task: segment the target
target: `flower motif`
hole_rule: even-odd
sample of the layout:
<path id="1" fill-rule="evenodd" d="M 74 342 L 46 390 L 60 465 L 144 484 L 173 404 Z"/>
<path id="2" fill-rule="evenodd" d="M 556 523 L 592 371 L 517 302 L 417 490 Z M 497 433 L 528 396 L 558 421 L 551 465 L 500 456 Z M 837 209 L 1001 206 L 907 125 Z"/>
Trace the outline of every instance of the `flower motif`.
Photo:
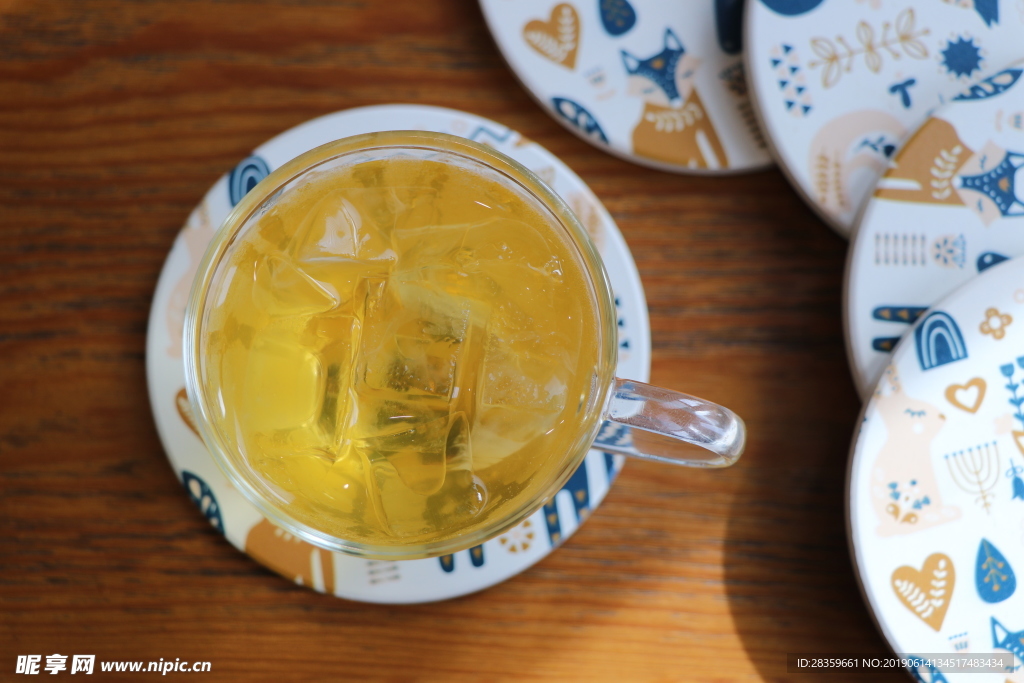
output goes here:
<path id="1" fill-rule="evenodd" d="M 534 539 L 534 534 L 530 520 L 526 520 L 521 524 L 498 538 L 500 545 L 506 549 L 510 553 L 525 552 L 529 549 Z"/>
<path id="2" fill-rule="evenodd" d="M 980 331 L 986 335 L 990 335 L 996 340 L 1001 340 L 1005 335 L 1005 330 L 1013 321 L 1012 315 L 1001 313 L 996 307 L 990 307 L 985 312 L 985 319 L 980 326 Z"/>

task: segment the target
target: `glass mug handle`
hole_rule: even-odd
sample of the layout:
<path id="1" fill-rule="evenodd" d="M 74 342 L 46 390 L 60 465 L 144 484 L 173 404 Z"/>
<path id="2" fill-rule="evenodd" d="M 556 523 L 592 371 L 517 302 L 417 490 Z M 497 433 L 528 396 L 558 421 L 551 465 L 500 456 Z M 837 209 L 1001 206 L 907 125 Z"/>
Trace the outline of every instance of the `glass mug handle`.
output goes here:
<path id="1" fill-rule="evenodd" d="M 696 397 L 631 380 L 615 379 L 611 398 L 605 416 L 606 420 L 656 435 L 642 440 L 642 444 L 622 445 L 602 439 L 593 447 L 601 451 L 677 465 L 708 468 L 726 467 L 737 461 L 743 451 L 746 439 L 746 429 L 743 420 L 729 409 Z M 701 450 L 691 448 L 682 444 L 699 446 Z"/>

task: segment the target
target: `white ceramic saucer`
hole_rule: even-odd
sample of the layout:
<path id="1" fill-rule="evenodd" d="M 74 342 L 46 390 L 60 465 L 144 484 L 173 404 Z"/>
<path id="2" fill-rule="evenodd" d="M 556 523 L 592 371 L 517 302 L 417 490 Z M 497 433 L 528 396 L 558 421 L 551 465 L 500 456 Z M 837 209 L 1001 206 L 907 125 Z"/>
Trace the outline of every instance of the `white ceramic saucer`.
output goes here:
<path id="1" fill-rule="evenodd" d="M 794 185 L 817 212 L 840 234 L 849 235 L 857 214 L 900 144 L 932 111 L 978 79 L 987 77 L 1024 56 L 1024 4 L 1011 0 L 749 0 L 745 21 L 745 53 L 753 101 L 776 159 Z"/>
<path id="2" fill-rule="evenodd" d="M 921 312 L 985 269 L 1009 257 L 1024 254 L 1024 62 L 1020 62 L 965 91 L 936 111 L 897 153 L 867 204 L 854 236 L 847 269 L 845 316 L 849 356 L 853 374 L 862 394 L 870 394 L 888 362 L 890 350 Z"/>
<path id="3" fill-rule="evenodd" d="M 921 317 L 899 344 L 865 411 L 852 449 L 849 479 L 849 529 L 860 582 L 874 616 L 893 650 L 899 654 L 1015 655 L 1013 670 L 995 674 L 937 672 L 921 666 L 916 680 L 952 683 L 1024 683 L 1024 494 L 1024 257 L 993 266 L 951 294 Z"/>
<path id="4" fill-rule="evenodd" d="M 546 0 L 479 0 L 491 32 L 509 65 L 534 98 L 569 130 L 606 151 L 639 164 L 681 173 L 734 173 L 768 166 L 771 161 L 748 98 L 741 54 L 742 0 L 691 0 L 667 3 L 661 0 L 593 0 L 569 2 Z"/>
<path id="5" fill-rule="evenodd" d="M 268 522 L 222 475 L 196 432 L 184 388 L 182 329 L 186 300 L 196 268 L 215 230 L 242 196 L 272 170 L 305 151 L 338 138 L 382 130 L 428 130 L 459 135 L 494 147 L 533 170 L 571 205 L 600 249 L 616 295 L 619 332 L 618 377 L 648 380 L 650 361 L 650 334 L 645 297 L 630 251 L 607 211 L 578 176 L 545 149 L 498 123 L 459 111 L 425 106 L 393 105 L 351 109 L 312 120 L 267 141 L 212 187 L 179 234 L 161 273 L 151 309 L 147 341 L 147 378 L 155 421 L 171 465 L 193 501 L 229 542 L 272 570 L 297 583 L 347 599 L 383 603 L 415 603 L 445 599 L 484 589 L 519 573 L 549 554 L 600 504 L 621 467 L 623 458 L 600 452 L 600 443 L 628 444 L 628 430 L 608 424 L 574 476 L 548 504 L 510 532 L 467 551 L 439 558 L 398 562 L 371 561 L 321 550 L 289 535 Z"/>

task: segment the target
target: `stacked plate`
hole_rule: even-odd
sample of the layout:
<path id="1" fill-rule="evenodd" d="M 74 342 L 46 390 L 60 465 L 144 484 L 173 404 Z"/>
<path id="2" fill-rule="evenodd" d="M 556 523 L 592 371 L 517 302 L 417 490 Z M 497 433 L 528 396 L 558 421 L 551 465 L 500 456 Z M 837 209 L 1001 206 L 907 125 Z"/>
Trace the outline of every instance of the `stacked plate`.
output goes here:
<path id="1" fill-rule="evenodd" d="M 748 95 L 742 56 L 742 0 L 670 2 L 651 0 L 524 1 L 480 0 L 483 12 L 495 41 L 518 78 L 545 109 L 571 131 L 608 152 L 634 162 L 664 170 L 683 173 L 724 174 L 763 168 L 771 162 Z"/>
<path id="2" fill-rule="evenodd" d="M 1002 673 L 959 675 L 973 681 L 1024 681 L 1024 589 L 1017 588 L 1017 572 L 1024 571 L 1024 287 L 1024 149 L 1024 61 L 979 80 L 936 109 L 892 157 L 861 210 L 848 260 L 845 317 L 849 355 L 854 378 L 868 400 L 850 458 L 849 527 L 860 581 L 877 620 L 893 649 L 901 653 L 1004 653 L 1011 668 Z M 940 680 L 937 672 L 921 669 L 922 680 Z M 945 680 L 954 681 L 958 675 L 941 668 Z"/>
<path id="3" fill-rule="evenodd" d="M 427 130 L 461 136 L 496 148 L 532 170 L 565 199 L 581 219 L 602 256 L 615 293 L 619 350 L 617 376 L 647 381 L 650 365 L 650 332 L 644 295 L 632 257 L 612 218 L 582 180 L 554 155 L 504 125 L 460 111 L 415 105 L 384 105 L 344 110 L 306 122 L 267 141 L 212 186 L 180 232 L 162 270 L 152 304 L 147 337 L 147 380 L 155 421 L 171 465 L 190 498 L 210 522 L 235 547 L 289 580 L 316 590 L 352 600 L 382 603 L 412 603 L 442 600 L 484 589 L 514 576 L 545 557 L 575 532 L 601 502 L 615 480 L 624 459 L 599 450 L 603 444 L 625 446 L 631 438 L 626 428 L 606 424 L 589 454 L 564 487 L 540 510 L 506 534 L 459 553 L 438 558 L 392 562 L 373 561 L 319 549 L 273 525 L 237 491 L 217 467 L 198 433 L 185 391 L 181 339 L 187 295 L 206 247 L 235 204 L 274 168 L 315 147 L 343 137 L 382 130 Z"/>
<path id="4" fill-rule="evenodd" d="M 866 403 L 849 462 L 849 529 L 858 575 L 871 610 L 894 651 L 911 655 L 1000 653 L 1010 667 L 963 680 L 1024 683 L 1024 588 L 1018 589 L 1018 573 L 1024 572 L 1024 0 L 746 0 L 698 0 L 678 4 L 649 0 L 480 0 L 488 25 L 511 67 L 538 102 L 571 131 L 613 154 L 652 167 L 682 173 L 727 173 L 763 168 L 771 155 L 803 198 L 839 235 L 852 236 L 845 290 L 845 319 L 851 370 Z M 911 673 L 933 683 L 967 677 L 951 664 L 920 658 Z"/>
<path id="5" fill-rule="evenodd" d="M 922 681 L 1024 682 L 1024 589 L 1017 589 L 1017 573 L 1024 570 L 1024 381 L 1024 257 L 1024 212 L 1024 60 L 1024 25 L 1024 4 L 976 0 L 943 3 L 912 0 L 754 0 L 748 5 L 746 58 L 755 106 L 779 164 L 806 201 L 840 234 L 852 234 L 845 290 L 845 327 L 852 373 L 866 403 L 851 452 L 849 476 L 849 530 L 858 577 L 877 623 L 895 652 L 910 655 L 1003 654 L 1007 668 L 979 674 L 961 670 L 953 657 L 939 662 L 923 656 L 912 671 Z"/>

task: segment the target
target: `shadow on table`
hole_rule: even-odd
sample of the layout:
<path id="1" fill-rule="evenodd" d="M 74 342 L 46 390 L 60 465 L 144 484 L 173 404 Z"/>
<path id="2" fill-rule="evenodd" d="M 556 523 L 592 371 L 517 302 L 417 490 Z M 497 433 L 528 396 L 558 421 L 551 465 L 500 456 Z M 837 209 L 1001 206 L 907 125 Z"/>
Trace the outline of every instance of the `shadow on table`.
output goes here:
<path id="1" fill-rule="evenodd" d="M 859 405 L 852 389 L 835 385 L 836 367 L 821 368 L 817 372 L 805 368 L 787 396 L 778 396 L 767 409 L 774 412 L 770 419 L 758 420 L 759 431 L 752 430 L 753 441 L 737 467 L 746 470 L 730 511 L 724 549 L 725 588 L 735 627 L 750 658 L 765 681 L 819 680 L 840 681 L 907 681 L 907 675 L 899 671 L 835 673 L 787 674 L 787 653 L 848 654 L 891 654 L 875 626 L 859 591 L 847 544 L 845 513 L 845 483 L 849 445 Z M 822 396 L 832 396 L 830 409 L 820 406 Z"/>

